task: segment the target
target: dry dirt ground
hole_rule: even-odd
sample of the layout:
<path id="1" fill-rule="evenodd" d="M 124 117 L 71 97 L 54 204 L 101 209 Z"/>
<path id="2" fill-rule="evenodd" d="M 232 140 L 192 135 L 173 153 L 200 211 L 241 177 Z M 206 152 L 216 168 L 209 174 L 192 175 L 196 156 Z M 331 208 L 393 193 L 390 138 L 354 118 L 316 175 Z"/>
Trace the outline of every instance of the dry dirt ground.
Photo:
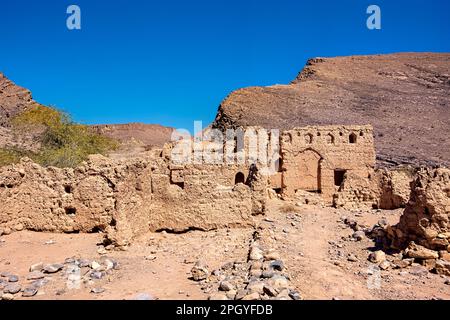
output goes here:
<path id="1" fill-rule="evenodd" d="M 74 282 L 68 282 L 67 265 L 62 271 L 45 275 L 48 282 L 41 286 L 36 296 L 25 298 L 19 292 L 14 299 L 179 299 L 206 299 L 217 290 L 217 285 L 194 282 L 191 278 L 191 268 L 198 259 L 206 261 L 210 270 L 214 270 L 229 262 L 247 262 L 249 248 L 257 229 L 261 248 L 276 250 L 284 263 L 292 285 L 301 295 L 302 299 L 450 299 L 450 288 L 444 277 L 426 272 L 416 265 L 403 269 L 390 269 L 378 272 L 373 270 L 367 258 L 373 248 L 373 242 L 367 238 L 357 241 L 352 238 L 353 230 L 342 221 L 346 218 L 356 220 L 360 226 L 371 226 L 383 218 L 394 224 L 399 218 L 402 210 L 388 211 L 348 211 L 304 205 L 300 207 L 288 206 L 281 200 L 271 200 L 267 215 L 258 219 L 256 228 L 220 230 L 208 232 L 194 231 L 182 234 L 159 233 L 149 234 L 139 239 L 126 251 L 110 251 L 102 255 L 98 253 L 101 234 L 59 234 L 37 233 L 27 231 L 19 232 L 0 238 L 0 270 L 5 284 L 10 274 L 17 275 L 22 289 L 28 287 L 31 281 L 26 279 L 31 265 L 41 262 L 45 264 L 63 264 L 67 258 L 84 259 L 101 263 L 107 258 L 119 263 L 99 280 L 91 279 L 77 288 L 67 287 Z M 82 276 L 91 269 L 86 266 L 80 270 Z"/>

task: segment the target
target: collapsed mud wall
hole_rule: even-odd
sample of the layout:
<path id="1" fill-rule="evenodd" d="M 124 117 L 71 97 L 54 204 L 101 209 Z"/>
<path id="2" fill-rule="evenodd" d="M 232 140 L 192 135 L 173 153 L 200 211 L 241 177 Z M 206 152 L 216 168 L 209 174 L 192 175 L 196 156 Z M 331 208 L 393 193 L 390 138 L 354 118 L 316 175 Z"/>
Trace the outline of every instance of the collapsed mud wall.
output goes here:
<path id="1" fill-rule="evenodd" d="M 140 219 L 142 224 L 134 224 L 133 229 L 145 224 L 145 216 L 141 212 L 143 207 L 151 201 L 151 194 L 146 192 L 146 178 L 148 171 L 148 162 L 143 159 L 137 159 L 125 162 L 114 162 L 102 156 L 92 156 L 88 161 L 74 169 L 44 168 L 27 159 L 23 159 L 19 164 L 0 168 L 0 227 L 4 233 L 25 229 L 37 231 L 60 232 L 72 233 L 77 232 L 86 232 L 107 231 L 110 226 L 114 227 L 123 220 L 122 214 L 131 215 Z"/>
<path id="2" fill-rule="evenodd" d="M 426 169 L 419 172 L 417 177 L 412 184 L 412 191 L 410 200 L 398 224 L 390 229 L 388 237 L 392 240 L 391 247 L 403 249 L 412 241 L 426 248 L 438 251 L 443 250 L 447 250 L 450 244 L 450 170 L 441 168 L 432 170 Z"/>
<path id="3" fill-rule="evenodd" d="M 414 262 L 421 264 L 429 270 L 438 274 L 450 276 L 450 170 L 443 168 L 437 169 L 423 169 L 419 171 L 416 178 L 412 184 L 412 190 L 410 199 L 398 224 L 393 226 L 388 225 L 384 226 L 376 225 L 370 233 L 377 245 L 387 251 L 393 251 L 398 253 L 399 260 L 396 265 L 407 266 Z"/>
<path id="4" fill-rule="evenodd" d="M 411 190 L 411 184 L 415 177 L 417 170 L 412 167 L 407 166 L 393 169 L 376 169 L 367 179 L 360 176 L 349 173 L 345 174 L 344 180 L 338 191 L 334 196 L 333 204 L 337 207 L 348 209 L 364 208 L 393 209 L 404 208 L 409 201 Z"/>
<path id="5" fill-rule="evenodd" d="M 253 223 L 252 214 L 263 213 L 265 185 L 255 174 L 240 168 L 217 166 L 184 166 L 174 171 L 167 157 L 161 156 L 161 151 L 155 150 L 143 157 L 124 160 L 114 160 L 100 156 L 91 156 L 89 161 L 74 169 L 44 168 L 25 158 L 18 164 L 0 168 L 0 233 L 8 233 L 25 229 L 38 231 L 59 232 L 89 232 L 104 231 L 107 235 L 107 240 L 118 246 L 127 246 L 134 237 L 149 231 L 167 230 L 177 232 L 193 229 L 209 230 L 221 227 L 238 226 L 245 226 Z M 235 182 L 235 175 L 238 170 L 244 171 L 249 184 Z"/>

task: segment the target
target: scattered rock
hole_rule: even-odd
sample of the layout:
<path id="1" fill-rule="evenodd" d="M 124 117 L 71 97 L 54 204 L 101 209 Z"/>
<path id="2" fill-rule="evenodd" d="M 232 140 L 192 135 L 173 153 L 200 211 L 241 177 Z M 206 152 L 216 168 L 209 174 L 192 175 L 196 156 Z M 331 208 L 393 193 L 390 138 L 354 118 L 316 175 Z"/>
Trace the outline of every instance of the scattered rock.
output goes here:
<path id="1" fill-rule="evenodd" d="M 263 290 L 263 292 L 267 294 L 268 296 L 273 297 L 277 296 L 278 295 L 278 291 L 274 288 L 268 285 L 264 285 Z"/>
<path id="2" fill-rule="evenodd" d="M 104 274 L 103 272 L 97 271 L 93 271 L 95 272 L 91 272 L 90 275 L 91 279 L 99 280 L 103 278 Z"/>
<path id="3" fill-rule="evenodd" d="M 410 274 L 418 276 L 424 276 L 428 274 L 428 269 L 422 266 L 413 266 L 409 271 Z"/>
<path id="4" fill-rule="evenodd" d="M 105 259 L 104 262 L 105 267 L 106 271 L 108 271 L 114 269 L 114 268 L 116 264 L 116 262 L 110 259 Z"/>
<path id="5" fill-rule="evenodd" d="M 15 283 L 19 281 L 19 277 L 16 275 L 10 274 L 8 277 L 8 282 Z"/>
<path id="6" fill-rule="evenodd" d="M 436 264 L 435 269 L 436 273 L 443 275 L 450 276 L 450 262 L 443 260 L 436 260 Z"/>
<path id="7" fill-rule="evenodd" d="M 65 294 L 67 292 L 63 289 L 60 289 L 56 291 L 55 294 L 55 295 L 60 296 Z"/>
<path id="8" fill-rule="evenodd" d="M 441 250 L 440 252 L 439 250 L 439 255 L 440 259 L 447 261 L 449 261 L 450 263 L 450 253 L 447 251 Z"/>
<path id="9" fill-rule="evenodd" d="M 389 269 L 391 265 L 391 263 L 389 261 L 385 260 L 386 261 L 382 261 L 379 265 L 380 269 L 385 270 Z"/>
<path id="10" fill-rule="evenodd" d="M 280 256 L 278 252 L 272 249 L 273 250 L 270 250 L 265 254 L 264 259 L 269 261 L 272 260 L 280 260 Z"/>
<path id="11" fill-rule="evenodd" d="M 46 273 L 51 274 L 56 273 L 63 269 L 64 265 L 60 264 L 52 264 L 48 265 L 45 265 L 43 270 L 45 274 Z"/>
<path id="12" fill-rule="evenodd" d="M 278 271 L 283 271 L 284 269 L 284 265 L 283 261 L 279 260 L 276 260 L 272 262 L 271 261 L 270 266 L 271 268 Z"/>
<path id="13" fill-rule="evenodd" d="M 108 252 L 104 247 L 100 247 L 97 251 L 98 254 L 102 255 L 106 255 Z"/>
<path id="14" fill-rule="evenodd" d="M 38 271 L 42 271 L 44 267 L 44 265 L 41 261 L 40 263 L 38 263 L 31 265 L 29 271 L 32 272 Z"/>
<path id="15" fill-rule="evenodd" d="M 357 262 L 358 260 L 357 256 L 353 254 L 349 254 L 347 260 L 351 262 Z"/>
<path id="16" fill-rule="evenodd" d="M 10 235 L 12 233 L 12 229 L 8 227 L 5 227 L 3 230 L 3 235 Z"/>
<path id="17" fill-rule="evenodd" d="M 256 292 L 254 292 L 252 293 L 247 295 L 242 298 L 242 300 L 260 300 L 260 294 Z"/>
<path id="18" fill-rule="evenodd" d="M 31 283 L 32 286 L 39 289 L 40 288 L 47 284 L 49 281 L 48 279 L 44 278 L 43 279 L 39 279 L 32 282 Z"/>
<path id="19" fill-rule="evenodd" d="M 96 294 L 100 294 L 106 291 L 105 290 L 104 288 L 92 288 L 90 292 Z"/>
<path id="20" fill-rule="evenodd" d="M 262 250 L 255 246 L 253 246 L 250 252 L 250 257 L 249 255 L 250 260 L 260 260 L 264 258 Z"/>
<path id="21" fill-rule="evenodd" d="M 1 299 L 6 301 L 10 301 L 14 300 L 14 296 L 13 295 L 9 293 L 6 293 L 2 295 L 1 298 Z"/>
<path id="22" fill-rule="evenodd" d="M 261 273 L 262 272 L 259 272 L 260 276 L 261 277 L 266 279 L 271 278 L 276 274 L 274 272 L 269 270 L 266 270 Z M 257 272 L 256 275 L 258 274 Z"/>
<path id="23" fill-rule="evenodd" d="M 208 300 L 229 300 L 229 299 L 226 294 L 220 293 L 215 293 L 211 295 L 208 298 Z"/>
<path id="24" fill-rule="evenodd" d="M 79 261 L 78 259 L 78 264 L 80 268 L 82 268 L 90 266 L 91 262 L 88 260 L 84 259 L 80 259 Z"/>
<path id="25" fill-rule="evenodd" d="M 34 271 L 32 272 L 28 275 L 26 279 L 29 280 L 36 280 L 41 279 L 45 277 L 45 274 L 39 271 Z"/>
<path id="26" fill-rule="evenodd" d="M 251 281 L 247 286 L 246 288 L 249 294 L 250 293 L 255 293 L 255 292 L 259 294 L 259 293 L 263 293 L 265 283 L 261 281 Z"/>
<path id="27" fill-rule="evenodd" d="M 14 229 L 17 231 L 23 231 L 24 229 L 24 228 L 23 224 L 20 223 L 16 225 L 15 224 Z"/>
<path id="28" fill-rule="evenodd" d="M 38 292 L 38 289 L 36 287 L 32 286 L 31 287 L 27 287 L 23 290 L 22 295 L 22 297 L 31 297 L 35 296 Z"/>
<path id="29" fill-rule="evenodd" d="M 405 251 L 407 257 L 418 259 L 438 259 L 439 257 L 439 253 L 435 251 L 426 248 L 422 246 L 418 245 L 413 242 L 411 242 L 407 249 Z"/>
<path id="30" fill-rule="evenodd" d="M 368 260 L 373 263 L 380 263 L 386 260 L 386 255 L 383 251 L 379 250 L 374 252 L 373 252 L 369 254 Z"/>
<path id="31" fill-rule="evenodd" d="M 225 264 L 220 268 L 225 271 L 230 269 L 233 268 L 234 263 L 233 262 L 229 262 Z"/>
<path id="32" fill-rule="evenodd" d="M 294 290 L 291 290 L 289 293 L 290 298 L 293 300 L 302 300 L 301 296 L 299 292 Z"/>
<path id="33" fill-rule="evenodd" d="M 241 300 L 247 295 L 247 291 L 242 289 L 240 290 L 238 290 L 234 298 L 236 300 Z"/>
<path id="34" fill-rule="evenodd" d="M 401 259 L 397 259 L 393 261 L 393 265 L 397 268 L 401 268 L 399 269 L 405 268 L 409 266 L 413 263 L 414 259 L 407 259 L 399 260 Z"/>
<path id="35" fill-rule="evenodd" d="M 3 290 L 4 293 L 16 294 L 21 291 L 21 287 L 20 285 L 16 283 L 12 283 L 12 284 L 7 285 Z"/>
<path id="36" fill-rule="evenodd" d="M 280 291 L 283 289 L 287 289 L 289 285 L 289 282 L 287 278 L 283 276 L 277 275 L 267 281 L 267 284 L 271 286 L 275 289 L 279 291 Z"/>
<path id="37" fill-rule="evenodd" d="M 90 264 L 90 268 L 94 270 L 97 270 L 101 268 L 101 264 L 97 263 L 99 262 L 93 261 Z"/>
<path id="38" fill-rule="evenodd" d="M 364 239 L 365 235 L 366 234 L 362 231 L 357 231 L 353 233 L 352 238 L 353 238 L 357 241 L 360 241 Z"/>
<path id="39" fill-rule="evenodd" d="M 221 271 L 217 269 L 214 270 L 210 273 L 214 276 L 219 277 L 221 275 Z"/>
<path id="40" fill-rule="evenodd" d="M 232 284 L 228 281 L 222 281 L 219 286 L 219 289 L 222 291 L 229 291 L 234 290 L 234 288 L 233 284 Z"/>
<path id="41" fill-rule="evenodd" d="M 139 295 L 138 293 L 134 299 L 135 300 L 143 301 L 150 300 L 156 300 L 156 299 L 153 295 L 146 293 L 139 293 Z"/>
<path id="42" fill-rule="evenodd" d="M 158 258 L 154 255 L 148 255 L 150 256 L 146 256 L 145 259 L 145 260 L 152 261 L 157 259 Z"/>
<path id="43" fill-rule="evenodd" d="M 436 259 L 425 259 L 420 261 L 421 265 L 428 269 L 427 270 L 431 271 L 431 270 L 435 269 L 436 263 Z"/>
<path id="44" fill-rule="evenodd" d="M 237 291 L 236 293 L 236 290 L 231 290 L 227 292 L 226 291 L 226 295 L 228 299 L 233 300 L 235 299 Z"/>
<path id="45" fill-rule="evenodd" d="M 209 275 L 208 267 L 206 263 L 205 262 L 200 260 L 201 261 L 197 261 L 193 268 L 191 270 L 192 277 L 194 281 L 199 281 L 207 279 Z"/>

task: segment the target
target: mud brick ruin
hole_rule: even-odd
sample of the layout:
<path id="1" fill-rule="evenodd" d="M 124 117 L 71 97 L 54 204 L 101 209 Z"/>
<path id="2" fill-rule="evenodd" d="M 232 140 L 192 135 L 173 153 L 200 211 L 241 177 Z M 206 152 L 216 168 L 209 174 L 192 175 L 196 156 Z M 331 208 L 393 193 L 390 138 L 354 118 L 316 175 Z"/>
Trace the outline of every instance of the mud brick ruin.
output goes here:
<path id="1" fill-rule="evenodd" d="M 373 128 L 369 126 L 319 126 L 294 129 L 283 133 L 281 141 L 281 158 L 280 173 L 271 178 L 271 187 L 282 191 L 283 196 L 290 197 L 294 196 L 297 190 L 301 190 L 320 193 L 325 201 L 331 204 L 335 193 L 337 193 L 347 173 L 355 175 L 363 179 L 367 179 L 373 174 L 376 158 L 373 137 Z"/>
<path id="2" fill-rule="evenodd" d="M 252 224 L 252 215 L 263 214 L 269 190 L 274 190 L 285 198 L 295 197 L 295 191 L 302 190 L 319 193 L 330 206 L 347 172 L 367 180 L 373 173 L 375 162 L 372 126 L 326 126 L 300 128 L 281 133 L 278 173 L 264 174 L 259 171 L 259 164 L 247 161 L 243 164 L 174 164 L 171 158 L 175 144 L 168 144 L 162 149 L 155 149 L 142 156 L 126 160 L 114 160 L 100 156 L 92 156 L 89 161 L 74 169 L 44 168 L 24 158 L 19 164 L 2 168 L 0 174 L 0 226 L 7 231 L 26 229 L 40 231 L 63 232 L 85 232 L 106 231 L 109 240 L 119 246 L 125 246 L 136 236 L 148 231 L 168 230 L 178 232 L 194 229 L 208 230 L 224 227 L 240 227 Z M 244 152 L 251 148 L 247 142 Z"/>

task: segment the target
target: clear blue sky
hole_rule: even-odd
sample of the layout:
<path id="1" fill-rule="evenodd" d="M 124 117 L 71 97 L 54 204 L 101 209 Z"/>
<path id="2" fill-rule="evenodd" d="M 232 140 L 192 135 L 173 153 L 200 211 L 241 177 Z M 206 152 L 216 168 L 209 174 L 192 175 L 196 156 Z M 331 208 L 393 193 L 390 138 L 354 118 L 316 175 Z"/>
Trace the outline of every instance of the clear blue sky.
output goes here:
<path id="1" fill-rule="evenodd" d="M 359 0 L 321 1 L 283 0 L 191 0 L 187 1 L 117 0 L 47 0 L 33 1 L 15 0 L 2 2 L 0 6 L 0 70 L 17 83 L 32 90 L 35 99 L 43 104 L 54 105 L 70 113 L 76 121 L 89 124 L 138 122 L 155 123 L 191 130 L 193 120 L 202 120 L 205 126 L 213 120 L 219 104 L 231 91 L 243 87 L 287 83 L 295 77 L 309 57 L 418 51 L 450 52 L 450 0 L 375 0 L 371 1 Z M 82 12 L 82 31 L 69 31 L 66 27 L 66 9 L 69 4 L 78 4 Z M 382 12 L 382 31 L 371 31 L 366 28 L 366 9 L 371 4 L 380 5 Z"/>

